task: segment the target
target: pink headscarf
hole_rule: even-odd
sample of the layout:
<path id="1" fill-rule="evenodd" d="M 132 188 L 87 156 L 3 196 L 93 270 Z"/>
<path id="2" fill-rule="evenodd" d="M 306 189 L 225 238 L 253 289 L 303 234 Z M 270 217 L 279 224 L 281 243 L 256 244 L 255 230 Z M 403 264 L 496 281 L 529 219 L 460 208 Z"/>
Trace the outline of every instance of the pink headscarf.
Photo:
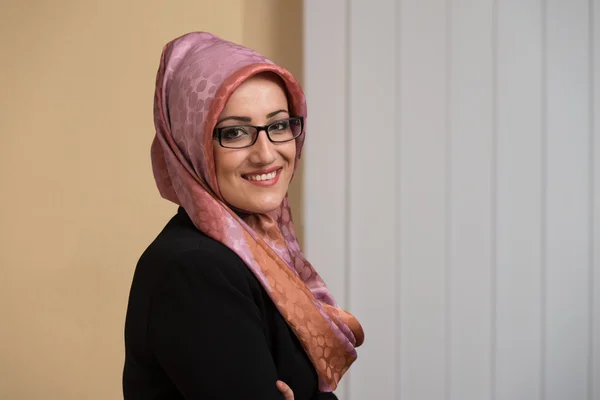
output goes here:
<path id="1" fill-rule="evenodd" d="M 199 230 L 230 248 L 242 259 L 264 287 L 278 309 L 300 341 L 318 373 L 320 391 L 332 391 L 357 356 L 355 348 L 362 344 L 364 336 L 360 323 L 349 313 L 339 308 L 325 284 L 301 251 L 295 233 L 287 196 L 278 209 L 269 214 L 241 216 L 231 209 L 221 196 L 217 182 L 212 143 L 212 133 L 220 114 L 231 95 L 244 80 L 263 72 L 274 72 L 285 82 L 291 115 L 306 117 L 305 97 L 299 84 L 291 74 L 254 51 L 227 41 L 205 32 L 193 32 L 167 43 L 163 51 L 157 76 L 154 108 L 156 133 L 151 151 L 154 176 L 161 196 L 183 207 Z M 300 156 L 305 134 L 296 139 L 296 166 Z"/>

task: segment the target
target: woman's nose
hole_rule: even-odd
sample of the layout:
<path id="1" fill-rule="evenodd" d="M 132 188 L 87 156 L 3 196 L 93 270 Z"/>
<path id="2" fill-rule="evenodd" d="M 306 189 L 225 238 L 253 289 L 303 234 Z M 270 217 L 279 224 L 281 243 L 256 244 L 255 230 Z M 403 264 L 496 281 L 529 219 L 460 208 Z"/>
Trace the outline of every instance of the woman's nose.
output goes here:
<path id="1" fill-rule="evenodd" d="M 275 161 L 276 156 L 276 152 L 275 145 L 269 139 L 265 130 L 260 130 L 258 134 L 257 140 L 251 148 L 252 153 L 251 156 L 251 161 L 258 164 L 269 164 Z"/>

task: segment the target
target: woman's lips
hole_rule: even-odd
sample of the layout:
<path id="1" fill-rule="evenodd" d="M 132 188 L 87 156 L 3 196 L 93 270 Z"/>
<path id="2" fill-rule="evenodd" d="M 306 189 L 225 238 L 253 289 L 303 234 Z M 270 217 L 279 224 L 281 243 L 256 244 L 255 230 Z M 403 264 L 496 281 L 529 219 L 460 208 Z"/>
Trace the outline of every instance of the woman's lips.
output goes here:
<path id="1" fill-rule="evenodd" d="M 280 167 L 271 171 L 271 172 L 259 174 L 247 174 L 242 176 L 246 181 L 255 185 L 263 187 L 273 186 L 277 183 L 281 174 L 282 168 Z"/>

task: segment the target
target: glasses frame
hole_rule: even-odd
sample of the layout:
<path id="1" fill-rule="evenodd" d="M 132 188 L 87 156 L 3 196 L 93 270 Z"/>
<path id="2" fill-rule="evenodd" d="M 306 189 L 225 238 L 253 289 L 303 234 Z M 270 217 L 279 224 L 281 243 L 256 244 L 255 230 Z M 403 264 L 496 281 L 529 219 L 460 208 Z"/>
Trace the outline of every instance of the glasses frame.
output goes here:
<path id="1" fill-rule="evenodd" d="M 277 120 L 270 124 L 264 126 L 242 125 L 235 125 L 215 128 L 213 132 L 213 140 L 217 140 L 221 147 L 233 149 L 240 149 L 247 148 L 253 146 L 256 142 L 259 136 L 261 131 L 265 131 L 269 141 L 275 144 L 284 143 L 294 140 L 301 136 L 304 132 L 304 120 L 303 116 L 293 116 L 288 118 Z M 241 147 L 234 147 L 223 145 L 222 140 L 222 131 L 226 129 L 237 128 L 241 128 L 243 127 L 250 128 L 254 128 L 257 132 L 255 137 L 253 141 L 248 145 Z M 284 121 L 291 121 L 296 120 L 300 121 L 300 133 L 292 138 L 287 140 L 281 141 L 275 141 L 270 137 L 269 132 L 269 128 L 274 125 L 278 124 Z"/>

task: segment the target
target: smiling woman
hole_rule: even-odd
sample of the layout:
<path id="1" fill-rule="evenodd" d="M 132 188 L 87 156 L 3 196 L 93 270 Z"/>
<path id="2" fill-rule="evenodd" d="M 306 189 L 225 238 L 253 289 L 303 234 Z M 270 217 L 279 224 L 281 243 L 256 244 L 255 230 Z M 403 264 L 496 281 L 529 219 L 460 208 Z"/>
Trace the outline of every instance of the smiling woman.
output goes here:
<path id="1" fill-rule="evenodd" d="M 198 32 L 188 34 L 169 43 L 164 48 L 158 73 L 155 97 L 155 118 L 156 136 L 152 146 L 152 162 L 155 179 L 162 196 L 180 206 L 178 212 L 139 259 L 131 289 L 125 331 L 126 355 L 123 382 L 125 399 L 306 399 L 336 399 L 332 392 L 357 356 L 356 349 L 364 340 L 361 326 L 351 314 L 339 308 L 320 276 L 304 257 L 295 234 L 287 194 L 304 142 L 305 99 L 300 85 L 290 73 L 253 51 L 207 33 Z"/>
<path id="2" fill-rule="evenodd" d="M 216 129 L 213 147 L 218 185 L 224 200 L 232 207 L 243 212 L 263 214 L 273 211 L 280 206 L 287 192 L 295 168 L 296 142 L 292 140 L 302 135 L 301 117 L 289 119 L 288 103 L 283 82 L 273 73 L 264 73 L 250 78 L 242 83 L 231 96 L 222 112 Z M 258 124 L 263 126 L 236 125 L 240 123 Z"/>

